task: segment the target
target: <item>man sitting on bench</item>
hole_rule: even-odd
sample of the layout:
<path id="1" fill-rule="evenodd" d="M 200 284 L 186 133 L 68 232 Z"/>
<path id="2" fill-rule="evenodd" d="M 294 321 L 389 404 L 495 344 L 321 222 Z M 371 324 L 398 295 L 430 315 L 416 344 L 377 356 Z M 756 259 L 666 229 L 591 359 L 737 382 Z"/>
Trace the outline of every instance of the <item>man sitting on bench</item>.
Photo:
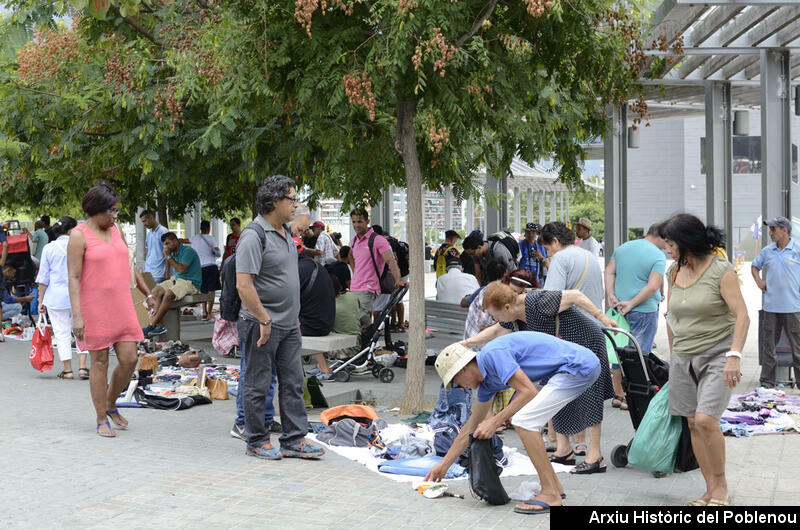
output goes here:
<path id="1" fill-rule="evenodd" d="M 157 309 L 150 319 L 151 324 L 142 329 L 145 336 L 163 333 L 165 329 L 161 322 L 173 302 L 181 300 L 188 295 L 197 294 L 201 286 L 202 274 L 199 257 L 196 251 L 189 246 L 181 243 L 173 232 L 167 232 L 162 237 L 166 261 L 165 280 L 156 286 L 151 292 L 155 299 Z M 170 269 L 176 271 L 174 277 L 170 277 Z"/>

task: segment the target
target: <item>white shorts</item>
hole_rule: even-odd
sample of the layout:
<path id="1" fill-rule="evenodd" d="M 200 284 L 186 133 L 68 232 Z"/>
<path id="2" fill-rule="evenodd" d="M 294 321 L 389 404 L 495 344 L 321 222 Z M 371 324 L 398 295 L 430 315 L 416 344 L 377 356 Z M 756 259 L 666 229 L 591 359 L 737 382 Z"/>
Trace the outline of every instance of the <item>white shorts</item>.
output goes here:
<path id="1" fill-rule="evenodd" d="M 553 375 L 536 396 L 511 417 L 511 422 L 513 426 L 532 431 L 538 431 L 557 413 L 565 406 L 578 397 L 593 384 L 600 374 L 599 364 L 592 373 L 586 376 L 563 373 Z"/>

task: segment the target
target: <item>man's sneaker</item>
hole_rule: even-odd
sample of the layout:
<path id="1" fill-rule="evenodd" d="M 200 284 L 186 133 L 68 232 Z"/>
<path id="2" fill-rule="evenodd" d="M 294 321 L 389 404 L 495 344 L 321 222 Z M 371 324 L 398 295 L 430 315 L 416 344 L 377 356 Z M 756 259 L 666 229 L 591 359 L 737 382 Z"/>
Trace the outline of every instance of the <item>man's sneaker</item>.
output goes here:
<path id="1" fill-rule="evenodd" d="M 150 335 L 158 335 L 162 334 L 166 332 L 166 328 L 162 325 L 160 326 L 155 327 L 150 331 Z"/>
<path id="2" fill-rule="evenodd" d="M 282 452 L 277 449 L 270 442 L 265 442 L 262 444 L 255 446 L 248 443 L 247 446 L 246 453 L 259 458 L 271 460 L 280 460 L 282 456 Z"/>
<path id="3" fill-rule="evenodd" d="M 244 432 L 245 434 L 245 428 L 244 424 L 240 424 L 234 423 L 231 429 L 230 433 L 232 437 L 237 438 L 241 440 L 245 440 Z"/>
<path id="4" fill-rule="evenodd" d="M 288 445 L 282 445 L 280 451 L 280 455 L 287 458 L 317 459 L 326 453 L 321 446 L 314 444 L 305 440 L 302 440 L 296 443 Z"/>
<path id="5" fill-rule="evenodd" d="M 273 420 L 266 425 L 267 429 L 268 432 L 273 433 L 283 433 L 282 426 L 278 421 Z"/>
<path id="6" fill-rule="evenodd" d="M 334 374 L 330 373 L 323 373 L 316 375 L 317 379 L 321 381 L 327 381 L 334 380 Z"/>
<path id="7" fill-rule="evenodd" d="M 318 376 L 323 373 L 320 369 L 315 367 L 308 370 L 305 372 L 310 376 Z"/>
<path id="8" fill-rule="evenodd" d="M 147 337 L 154 328 L 154 326 L 152 325 L 148 325 L 144 327 L 143 326 L 142 331 L 145 337 Z"/>

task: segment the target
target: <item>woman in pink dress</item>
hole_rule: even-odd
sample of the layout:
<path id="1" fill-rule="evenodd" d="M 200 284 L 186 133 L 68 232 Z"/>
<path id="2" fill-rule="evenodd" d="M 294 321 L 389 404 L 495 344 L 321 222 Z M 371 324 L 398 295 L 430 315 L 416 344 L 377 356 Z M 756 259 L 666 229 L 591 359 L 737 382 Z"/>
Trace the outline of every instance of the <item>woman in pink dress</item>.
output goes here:
<path id="1" fill-rule="evenodd" d="M 90 383 L 91 394 L 97 417 L 97 434 L 113 438 L 116 434 L 107 420 L 107 416 L 121 430 L 129 424 L 116 408 L 116 399 L 129 382 L 137 361 L 137 344 L 143 337 L 130 292 L 131 272 L 128 247 L 114 224 L 119 213 L 119 196 L 107 183 L 99 182 L 86 193 L 82 201 L 82 208 L 90 218 L 72 230 L 68 246 L 68 259 L 69 291 L 73 315 L 73 330 L 80 349 L 89 351 L 91 358 Z M 154 302 L 149 290 L 139 272 L 135 271 L 136 284 L 140 291 L 147 296 L 148 307 L 153 310 Z M 119 365 L 113 371 L 110 385 L 107 378 L 109 349 L 113 344 Z"/>

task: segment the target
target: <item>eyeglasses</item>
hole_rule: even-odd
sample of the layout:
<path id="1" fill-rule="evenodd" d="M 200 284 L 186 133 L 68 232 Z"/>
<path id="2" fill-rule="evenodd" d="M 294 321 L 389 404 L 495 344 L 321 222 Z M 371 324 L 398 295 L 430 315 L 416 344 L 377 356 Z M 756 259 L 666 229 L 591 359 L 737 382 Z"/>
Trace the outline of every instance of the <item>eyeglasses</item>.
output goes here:
<path id="1" fill-rule="evenodd" d="M 116 217 L 119 215 L 120 211 L 119 209 L 107 209 L 106 212 L 107 213 L 115 217 Z"/>
<path id="2" fill-rule="evenodd" d="M 291 201 L 292 204 L 297 204 L 299 201 L 300 200 L 296 197 L 284 196 L 281 198 Z"/>

